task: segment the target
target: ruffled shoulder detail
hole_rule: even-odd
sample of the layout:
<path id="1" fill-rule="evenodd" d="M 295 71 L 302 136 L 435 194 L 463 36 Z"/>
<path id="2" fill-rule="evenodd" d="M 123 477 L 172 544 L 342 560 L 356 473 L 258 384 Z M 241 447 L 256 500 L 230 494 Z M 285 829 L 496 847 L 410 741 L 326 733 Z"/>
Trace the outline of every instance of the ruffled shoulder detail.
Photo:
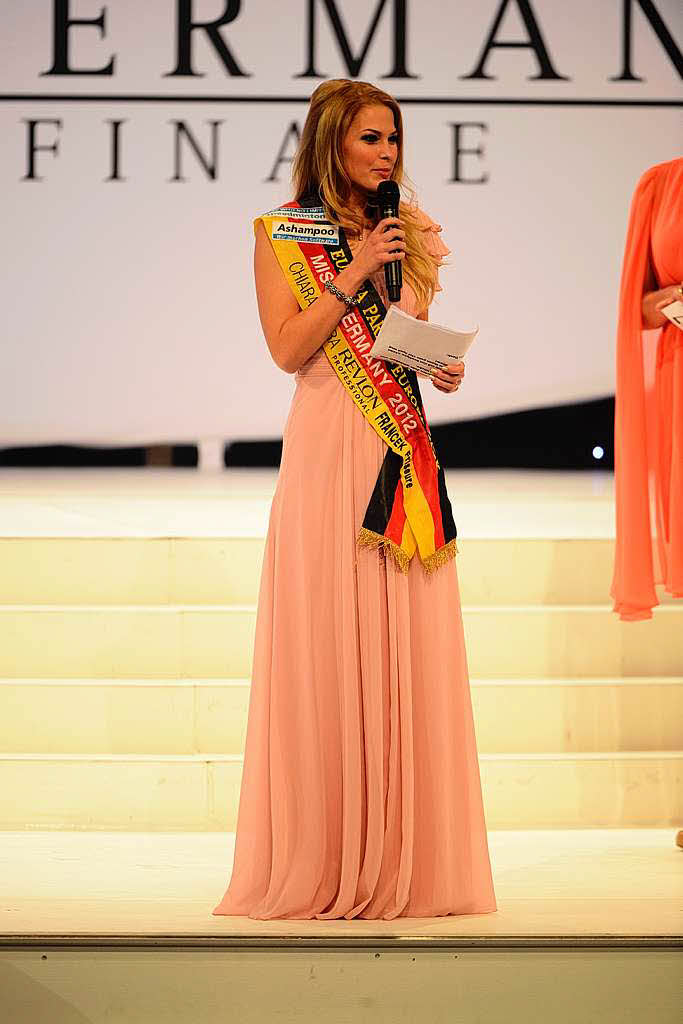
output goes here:
<path id="1" fill-rule="evenodd" d="M 442 225 L 429 216 L 426 212 L 418 207 L 413 207 L 421 229 L 425 233 L 424 238 L 426 249 L 434 261 L 437 269 L 436 291 L 442 291 L 443 289 L 439 281 L 438 269 L 443 263 L 446 256 L 450 254 L 452 250 L 441 239 Z"/>

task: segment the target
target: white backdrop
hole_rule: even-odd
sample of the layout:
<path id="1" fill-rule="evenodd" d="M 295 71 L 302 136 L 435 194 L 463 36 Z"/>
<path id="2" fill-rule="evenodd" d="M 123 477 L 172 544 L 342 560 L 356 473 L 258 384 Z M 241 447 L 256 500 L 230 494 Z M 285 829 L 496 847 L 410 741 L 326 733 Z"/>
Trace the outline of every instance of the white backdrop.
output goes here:
<path id="1" fill-rule="evenodd" d="M 273 365 L 259 327 L 252 274 L 253 217 L 290 197 L 289 163 L 295 144 L 292 123 L 304 124 L 307 98 L 322 78 L 300 77 L 308 62 L 309 0 L 201 0 L 190 7 L 196 21 L 233 17 L 215 32 L 246 76 L 234 76 L 206 30 L 190 32 L 191 74 L 177 75 L 177 5 L 171 0 L 71 0 L 70 17 L 101 23 L 71 26 L 66 55 L 56 38 L 55 11 L 48 0 L 0 4 L 1 188 L 2 218 L 0 444 L 184 442 L 202 439 L 271 438 L 281 435 L 295 380 Z M 612 395 L 618 283 L 630 196 L 643 169 L 681 153 L 681 9 L 677 0 L 656 0 L 654 10 L 670 33 L 669 53 L 655 30 L 651 4 L 631 3 L 630 69 L 641 81 L 609 81 L 623 73 L 623 0 L 538 0 L 531 4 L 504 0 L 386 0 L 357 77 L 374 82 L 404 101 L 406 167 L 424 209 L 443 225 L 443 239 L 453 250 L 430 319 L 454 327 L 482 326 L 469 356 L 465 387 L 449 396 L 422 382 L 428 415 L 432 423 Z M 323 77 L 353 77 L 332 28 L 329 11 L 338 11 L 353 55 L 359 56 L 380 0 L 315 0 L 315 70 Z M 559 80 L 538 80 L 539 60 L 533 48 L 493 47 L 485 62 L 486 79 L 463 79 L 474 71 L 501 9 L 495 42 L 528 41 L 532 15 Z M 414 78 L 391 77 L 395 19 L 406 8 L 406 64 Z M 461 129 L 461 145 L 481 152 L 461 155 L 461 181 L 453 181 L 455 123 L 483 124 Z M 576 105 L 579 100 L 668 101 L 670 105 Z M 89 74 L 47 74 L 57 59 Z M 116 120 L 120 180 L 111 180 Z M 189 134 L 178 141 L 180 169 L 176 170 L 177 121 Z M 36 147 L 31 178 L 30 131 Z"/>

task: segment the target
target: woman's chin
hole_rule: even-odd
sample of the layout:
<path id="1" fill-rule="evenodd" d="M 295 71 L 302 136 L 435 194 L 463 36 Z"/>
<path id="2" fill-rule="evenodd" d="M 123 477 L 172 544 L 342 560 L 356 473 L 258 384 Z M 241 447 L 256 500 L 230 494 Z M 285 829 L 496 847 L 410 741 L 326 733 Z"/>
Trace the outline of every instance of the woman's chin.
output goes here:
<path id="1" fill-rule="evenodd" d="M 367 184 L 364 184 L 363 188 L 368 196 L 376 196 L 377 187 L 381 180 L 385 180 L 381 176 L 377 175 L 373 175 Z"/>

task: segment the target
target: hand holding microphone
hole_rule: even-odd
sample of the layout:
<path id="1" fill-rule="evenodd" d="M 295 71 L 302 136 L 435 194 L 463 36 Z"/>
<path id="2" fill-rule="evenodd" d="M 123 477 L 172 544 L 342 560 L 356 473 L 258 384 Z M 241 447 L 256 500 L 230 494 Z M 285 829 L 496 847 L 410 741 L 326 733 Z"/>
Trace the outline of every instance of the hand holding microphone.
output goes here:
<path id="1" fill-rule="evenodd" d="M 398 219 L 394 217 L 387 217 L 380 220 L 356 252 L 352 262 L 362 271 L 366 277 L 374 273 L 389 262 L 402 260 L 405 256 L 405 233 L 399 225 Z"/>
<path id="2" fill-rule="evenodd" d="M 377 200 L 381 219 L 392 218 L 399 219 L 400 190 L 396 182 L 392 180 L 384 180 L 377 186 Z M 402 282 L 402 267 L 399 259 L 394 258 L 394 260 L 385 262 L 385 279 L 389 301 L 398 302 L 401 296 Z"/>
<path id="3" fill-rule="evenodd" d="M 390 301 L 396 302 L 400 299 L 402 284 L 402 267 L 401 262 L 405 257 L 405 234 L 398 214 L 399 190 L 394 181 L 381 182 L 377 190 L 378 205 L 381 217 L 376 226 L 357 251 L 352 262 L 368 276 L 385 266 L 385 280 Z"/>

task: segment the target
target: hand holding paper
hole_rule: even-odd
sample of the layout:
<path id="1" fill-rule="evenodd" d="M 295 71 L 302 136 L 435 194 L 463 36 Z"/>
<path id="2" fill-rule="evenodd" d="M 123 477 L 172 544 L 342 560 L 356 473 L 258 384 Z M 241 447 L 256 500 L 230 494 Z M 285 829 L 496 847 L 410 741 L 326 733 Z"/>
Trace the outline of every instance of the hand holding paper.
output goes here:
<path id="1" fill-rule="evenodd" d="M 472 332 L 460 332 L 426 321 L 419 320 L 391 305 L 369 354 L 388 361 L 397 362 L 414 370 L 431 375 L 445 366 L 462 360 L 479 331 L 478 325 Z"/>

